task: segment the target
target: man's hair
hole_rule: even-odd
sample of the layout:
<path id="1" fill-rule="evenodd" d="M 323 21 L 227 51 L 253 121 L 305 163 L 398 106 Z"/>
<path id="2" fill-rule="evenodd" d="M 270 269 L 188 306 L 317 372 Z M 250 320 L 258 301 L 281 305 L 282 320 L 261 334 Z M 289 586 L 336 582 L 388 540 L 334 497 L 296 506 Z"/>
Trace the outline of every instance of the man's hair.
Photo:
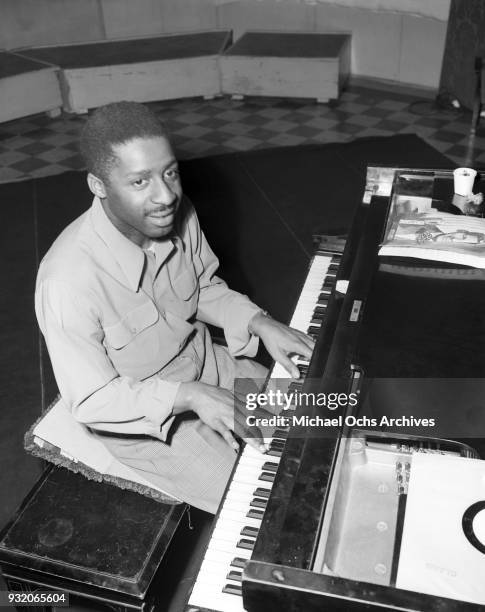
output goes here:
<path id="1" fill-rule="evenodd" d="M 86 122 L 81 132 L 80 147 L 81 154 L 84 160 L 87 170 L 104 181 L 108 180 L 110 169 L 118 162 L 113 150 L 113 146 L 127 143 L 137 138 L 167 137 L 167 131 L 156 116 L 149 108 L 142 104 L 134 102 L 123 101 L 105 105 L 96 109 Z"/>

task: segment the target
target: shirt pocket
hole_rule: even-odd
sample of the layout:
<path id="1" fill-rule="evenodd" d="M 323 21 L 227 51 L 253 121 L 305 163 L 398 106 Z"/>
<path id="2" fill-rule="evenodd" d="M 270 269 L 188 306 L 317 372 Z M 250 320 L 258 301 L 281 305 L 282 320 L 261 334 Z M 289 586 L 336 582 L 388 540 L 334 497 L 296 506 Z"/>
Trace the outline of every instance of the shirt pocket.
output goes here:
<path id="1" fill-rule="evenodd" d="M 114 325 L 105 328 L 105 347 L 109 357 L 118 373 L 122 376 L 128 376 L 137 380 L 142 380 L 154 374 L 160 370 L 176 356 L 193 330 L 193 326 L 180 318 L 167 312 L 162 316 L 152 301 L 143 304 L 127 313 Z"/>
<path id="2" fill-rule="evenodd" d="M 193 256 L 193 263 L 197 279 L 199 279 L 201 276 L 204 270 L 204 266 L 200 257 L 198 254 L 194 253 Z"/>
<path id="3" fill-rule="evenodd" d="M 109 357 L 118 373 L 122 376 L 128 376 L 138 380 L 141 380 L 151 375 L 163 365 L 163 360 L 160 359 L 160 349 L 163 331 L 160 314 L 153 302 L 147 302 L 125 314 L 115 325 L 104 328 L 105 336 L 105 347 Z"/>
<path id="4" fill-rule="evenodd" d="M 166 303 L 167 309 L 186 321 L 192 320 L 197 311 L 199 294 L 199 283 L 195 273 L 194 267 L 191 262 L 188 267 L 172 281 L 173 293 L 173 299 Z"/>
<path id="5" fill-rule="evenodd" d="M 145 303 L 129 312 L 116 324 L 105 328 L 105 335 L 107 344 L 112 348 L 117 350 L 121 349 L 131 342 L 148 328 L 155 324 L 159 318 L 159 313 L 155 305 L 151 301 Z"/>
<path id="6" fill-rule="evenodd" d="M 196 277 L 194 267 L 192 266 L 183 271 L 178 277 L 173 280 L 173 289 L 178 298 L 187 301 L 193 297 L 198 288 L 198 281 Z"/>

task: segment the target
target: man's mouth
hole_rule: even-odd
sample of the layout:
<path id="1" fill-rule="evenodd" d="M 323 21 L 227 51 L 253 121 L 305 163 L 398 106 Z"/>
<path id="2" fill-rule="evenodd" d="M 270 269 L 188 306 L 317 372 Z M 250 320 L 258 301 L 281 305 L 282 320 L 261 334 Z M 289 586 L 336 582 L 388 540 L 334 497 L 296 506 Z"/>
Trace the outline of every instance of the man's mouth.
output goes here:
<path id="1" fill-rule="evenodd" d="M 162 210 L 154 211 L 147 216 L 156 223 L 162 225 L 168 223 L 174 215 L 176 207 L 173 205 Z"/>
<path id="2" fill-rule="evenodd" d="M 161 218 L 169 216 L 173 214 L 175 210 L 175 206 L 173 205 L 160 210 L 158 210 L 152 211 L 148 216 L 156 218 Z"/>

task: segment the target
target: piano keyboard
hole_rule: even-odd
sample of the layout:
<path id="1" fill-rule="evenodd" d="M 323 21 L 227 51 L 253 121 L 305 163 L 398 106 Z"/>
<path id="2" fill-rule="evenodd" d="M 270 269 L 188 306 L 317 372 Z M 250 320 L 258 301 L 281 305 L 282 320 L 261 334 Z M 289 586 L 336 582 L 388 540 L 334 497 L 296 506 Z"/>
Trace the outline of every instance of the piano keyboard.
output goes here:
<path id="1" fill-rule="evenodd" d="M 271 446 L 267 454 L 261 454 L 247 444 L 242 451 L 217 519 L 212 535 L 189 600 L 189 610 L 201 608 L 221 612 L 243 612 L 242 585 L 242 574 L 245 563 L 250 559 L 285 443 L 287 431 L 276 429 L 272 438 L 264 440 Z M 323 324 L 328 299 L 335 285 L 341 255 L 315 254 L 289 326 L 305 332 L 316 338 Z M 292 387 L 301 386 L 308 370 L 309 362 L 299 359 L 293 359 L 300 369 L 301 377 L 292 383 Z M 280 364 L 276 363 L 271 372 L 270 379 L 287 379 L 291 377 Z"/>

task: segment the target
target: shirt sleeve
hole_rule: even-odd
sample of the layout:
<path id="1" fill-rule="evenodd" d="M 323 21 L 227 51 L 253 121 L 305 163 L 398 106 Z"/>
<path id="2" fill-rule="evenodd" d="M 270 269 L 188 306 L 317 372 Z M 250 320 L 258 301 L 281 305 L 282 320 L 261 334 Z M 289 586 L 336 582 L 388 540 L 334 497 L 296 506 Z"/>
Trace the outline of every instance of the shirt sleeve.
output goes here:
<path id="1" fill-rule="evenodd" d="M 198 269 L 200 292 L 197 314 L 197 318 L 202 321 L 222 328 L 231 355 L 252 357 L 257 353 L 259 338 L 249 333 L 248 328 L 249 322 L 255 314 L 262 310 L 246 296 L 228 288 L 227 284 L 215 274 L 219 266 L 219 262 L 209 245 L 200 227 L 195 211 L 192 208 L 189 222 L 193 235 L 195 247 L 194 264 Z"/>
<path id="2" fill-rule="evenodd" d="M 58 386 L 63 398 L 71 408 L 74 416 L 77 420 L 95 429 L 119 433 L 145 434 L 165 440 L 173 419 L 172 410 L 179 383 L 163 380 L 156 375 L 141 382 L 118 374 L 110 360 L 103 345 L 104 333 L 93 305 L 85 296 L 76 294 L 70 286 L 63 282 L 49 279 L 37 284 L 35 299 L 35 309 L 40 328 L 44 335 Z"/>

